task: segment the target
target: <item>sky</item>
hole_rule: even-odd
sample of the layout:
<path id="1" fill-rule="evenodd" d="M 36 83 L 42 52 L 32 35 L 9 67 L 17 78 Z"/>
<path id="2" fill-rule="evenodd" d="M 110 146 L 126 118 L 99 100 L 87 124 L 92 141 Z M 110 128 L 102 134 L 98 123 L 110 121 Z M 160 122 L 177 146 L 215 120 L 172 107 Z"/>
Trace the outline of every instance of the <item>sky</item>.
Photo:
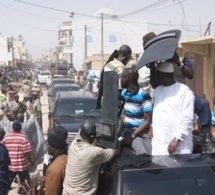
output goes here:
<path id="1" fill-rule="evenodd" d="M 211 22 L 210 34 L 214 36 L 215 30 L 215 14 L 214 10 L 215 4 L 215 0 L 0 0 L 0 36 L 13 37 L 17 39 L 19 35 L 22 35 L 25 41 L 29 53 L 36 59 L 40 58 L 44 53 L 48 52 L 58 44 L 58 32 L 60 23 L 65 20 L 76 20 L 81 19 L 86 20 L 86 25 L 93 27 L 93 24 L 90 23 L 90 19 L 93 18 L 95 13 L 102 8 L 108 8 L 118 15 L 124 23 L 127 19 L 143 19 L 148 21 L 148 32 L 153 31 L 157 34 L 170 29 L 178 29 L 182 31 L 181 40 L 185 40 L 197 38 L 204 35 L 209 22 Z M 142 26 L 139 22 L 131 24 L 130 28 L 134 25 Z M 70 18 L 70 12 L 74 12 L 74 17 Z"/>

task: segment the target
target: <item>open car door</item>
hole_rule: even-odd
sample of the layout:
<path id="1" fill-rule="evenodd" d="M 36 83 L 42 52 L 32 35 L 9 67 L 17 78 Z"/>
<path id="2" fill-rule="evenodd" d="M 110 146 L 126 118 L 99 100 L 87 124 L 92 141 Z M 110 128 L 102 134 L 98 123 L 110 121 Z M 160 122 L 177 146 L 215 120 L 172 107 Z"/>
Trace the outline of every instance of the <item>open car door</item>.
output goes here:
<path id="1" fill-rule="evenodd" d="M 115 148 L 117 142 L 118 116 L 118 85 L 119 77 L 117 73 L 113 71 L 108 71 L 110 72 L 104 72 L 103 77 L 103 95 L 102 106 L 103 116 L 101 121 L 100 122 L 100 127 L 98 129 L 99 136 L 100 145 L 106 148 Z"/>
<path id="2" fill-rule="evenodd" d="M 145 65 L 158 61 L 171 59 L 174 55 L 175 52 L 178 45 L 178 42 L 181 35 L 181 31 L 179 30 L 170 30 L 159 34 L 148 41 L 144 47 L 144 52 L 136 66 L 136 71 L 138 70 Z"/>

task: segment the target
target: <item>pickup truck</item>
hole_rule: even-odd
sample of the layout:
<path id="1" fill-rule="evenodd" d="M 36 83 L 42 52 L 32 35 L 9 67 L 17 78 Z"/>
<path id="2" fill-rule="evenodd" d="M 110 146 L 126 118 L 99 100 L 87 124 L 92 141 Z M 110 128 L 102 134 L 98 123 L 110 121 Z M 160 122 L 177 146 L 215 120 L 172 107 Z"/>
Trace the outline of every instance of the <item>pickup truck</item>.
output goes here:
<path id="1" fill-rule="evenodd" d="M 110 163 L 102 165 L 99 178 L 99 183 L 97 193 L 97 195 L 176 195 L 214 195 L 215 173 L 215 142 L 212 141 L 208 143 L 206 153 L 201 153 L 202 144 L 204 139 L 201 136 L 193 134 L 194 149 L 192 154 L 181 154 L 157 156 L 142 155 L 138 156 L 132 153 L 130 149 L 126 148 L 122 149 L 120 155 L 117 157 Z M 118 138 L 117 134 L 118 118 L 118 97 L 117 93 L 118 87 L 118 75 L 114 72 L 104 72 L 103 85 L 104 89 L 103 94 L 103 104 L 102 106 L 103 114 L 98 131 L 98 137 L 100 145 L 105 148 L 114 148 L 117 146 Z M 126 149 L 127 152 L 121 153 Z"/>
<path id="2" fill-rule="evenodd" d="M 205 144 L 203 137 L 194 135 L 193 136 L 194 149 L 192 154 L 178 154 L 158 156 L 153 156 L 145 155 L 137 156 L 132 153 L 130 149 L 127 149 L 123 156 L 121 151 L 121 154 L 110 162 L 110 163 L 102 165 L 100 173 L 97 195 L 179 195 L 214 195 L 215 193 L 214 187 L 215 181 L 215 142 L 211 141 Z M 102 118 L 98 131 L 99 144 L 104 148 L 116 148 L 118 141 L 118 131 L 117 133 L 119 118 L 119 110 L 118 87 L 118 82 L 119 78 L 116 72 L 111 71 L 103 73 L 103 88 L 102 109 Z M 154 61 L 161 60 L 170 59 L 173 55 L 176 49 L 178 42 L 178 38 L 171 37 L 174 32 L 172 31 L 167 33 L 166 39 L 168 39 L 166 43 L 164 39 L 165 35 L 159 38 L 160 45 L 154 49 L 164 48 L 163 43 L 167 44 L 166 45 L 164 52 L 157 51 L 158 55 L 151 55 L 152 51 L 150 50 L 144 51 L 145 57 L 141 63 L 144 64 L 149 64 Z M 202 144 L 207 146 L 205 152 L 206 153 L 201 153 Z"/>

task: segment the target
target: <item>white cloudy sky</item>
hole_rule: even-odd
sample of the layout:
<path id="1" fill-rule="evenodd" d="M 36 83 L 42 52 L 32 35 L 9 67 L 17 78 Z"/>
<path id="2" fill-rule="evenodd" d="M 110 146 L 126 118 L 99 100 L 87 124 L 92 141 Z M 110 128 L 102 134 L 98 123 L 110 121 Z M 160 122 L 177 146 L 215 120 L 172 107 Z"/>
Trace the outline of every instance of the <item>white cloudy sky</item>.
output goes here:
<path id="1" fill-rule="evenodd" d="M 131 18 L 136 19 L 145 19 L 149 22 L 148 30 L 157 33 L 171 29 L 178 29 L 182 30 L 182 34 L 181 39 L 185 40 L 188 39 L 203 36 L 209 22 L 212 22 L 211 27 L 211 34 L 214 34 L 215 18 L 215 14 L 214 10 L 215 4 L 215 0 L 0 0 L 0 33 L 5 36 L 17 38 L 20 33 L 23 36 L 29 51 L 35 59 L 40 57 L 42 53 L 49 51 L 51 47 L 56 47 L 58 40 L 58 29 L 61 21 L 70 19 L 69 12 L 75 12 L 74 19 L 85 18 L 87 24 L 92 16 L 101 8 L 108 8 L 112 10 L 124 20 Z M 31 5 L 32 4 L 40 5 L 39 6 Z M 44 8 L 38 6 L 48 7 Z M 136 25 L 142 25 L 137 23 Z"/>

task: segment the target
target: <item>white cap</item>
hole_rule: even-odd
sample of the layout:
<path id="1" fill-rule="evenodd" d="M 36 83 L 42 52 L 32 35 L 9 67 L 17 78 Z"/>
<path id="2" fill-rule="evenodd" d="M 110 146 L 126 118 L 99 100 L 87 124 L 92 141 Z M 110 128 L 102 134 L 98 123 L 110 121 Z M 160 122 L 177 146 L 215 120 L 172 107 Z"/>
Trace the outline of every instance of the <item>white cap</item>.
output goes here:
<path id="1" fill-rule="evenodd" d="M 35 83 L 34 86 L 35 87 L 39 86 Z"/>
<path id="2" fill-rule="evenodd" d="M 173 73 L 174 71 L 173 67 L 173 63 L 168 61 L 163 61 L 165 62 L 159 62 L 157 65 L 157 70 L 161 72 L 168 73 Z"/>

